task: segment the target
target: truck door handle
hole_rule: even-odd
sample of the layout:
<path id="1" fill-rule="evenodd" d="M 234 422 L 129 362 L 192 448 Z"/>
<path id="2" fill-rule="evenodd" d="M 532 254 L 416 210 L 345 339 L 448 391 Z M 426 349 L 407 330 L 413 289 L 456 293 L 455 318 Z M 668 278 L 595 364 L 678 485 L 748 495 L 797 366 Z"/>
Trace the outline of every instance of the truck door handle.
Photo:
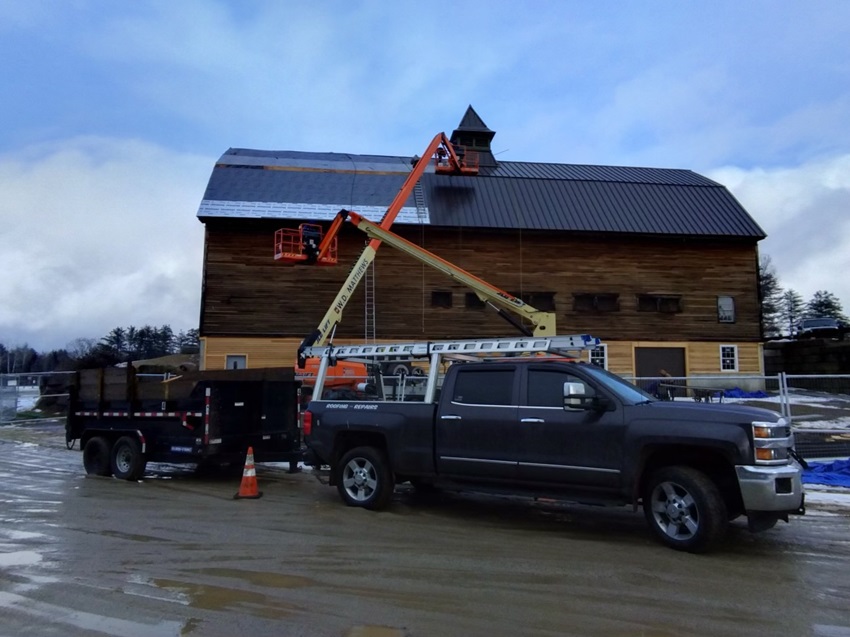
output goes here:
<path id="1" fill-rule="evenodd" d="M 461 416 L 457 415 L 443 415 L 442 417 L 441 415 L 441 420 L 461 420 L 462 418 Z"/>
<path id="2" fill-rule="evenodd" d="M 540 418 L 524 418 L 519 422 L 524 423 L 544 423 L 545 421 L 544 419 Z"/>

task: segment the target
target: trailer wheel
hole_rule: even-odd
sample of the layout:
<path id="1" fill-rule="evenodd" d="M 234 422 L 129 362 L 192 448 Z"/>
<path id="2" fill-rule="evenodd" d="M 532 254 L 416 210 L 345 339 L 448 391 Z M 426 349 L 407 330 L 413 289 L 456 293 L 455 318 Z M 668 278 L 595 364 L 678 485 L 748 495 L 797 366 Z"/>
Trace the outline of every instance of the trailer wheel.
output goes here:
<path id="1" fill-rule="evenodd" d="M 661 469 L 652 475 L 646 486 L 643 498 L 643 506 L 646 519 L 654 534 L 666 545 L 677 550 L 700 553 L 710 550 L 725 534 L 729 518 L 723 497 L 713 481 L 700 471 L 684 466 L 674 466 Z"/>
<path id="2" fill-rule="evenodd" d="M 146 464 L 146 460 L 141 450 L 141 445 L 135 437 L 129 436 L 125 436 L 118 439 L 112 450 L 111 459 L 111 464 L 112 472 L 116 478 L 133 481 L 138 480 L 143 476 Z"/>
<path id="3" fill-rule="evenodd" d="M 105 438 L 99 436 L 91 438 L 87 441 L 83 450 L 83 462 L 86 473 L 90 475 L 107 476 L 111 475 L 110 456 L 110 448 L 109 444 Z"/>
<path id="4" fill-rule="evenodd" d="M 347 452 L 342 458 L 336 468 L 338 472 L 336 481 L 338 492 L 345 503 L 349 506 L 355 506 L 373 510 L 385 508 L 389 503 L 394 490 L 394 483 L 393 476 L 384 452 L 372 447 L 357 447 Z"/>

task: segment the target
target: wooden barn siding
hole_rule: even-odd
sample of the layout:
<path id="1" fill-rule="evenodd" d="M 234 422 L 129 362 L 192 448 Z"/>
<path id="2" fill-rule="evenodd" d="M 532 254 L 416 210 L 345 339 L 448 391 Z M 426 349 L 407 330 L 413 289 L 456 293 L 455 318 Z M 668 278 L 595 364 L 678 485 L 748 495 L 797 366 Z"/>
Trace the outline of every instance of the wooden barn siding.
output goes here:
<path id="1" fill-rule="evenodd" d="M 245 355 L 248 368 L 287 366 L 293 365 L 301 338 L 284 338 L 204 337 L 202 369 L 225 369 L 226 355 Z M 634 347 L 684 347 L 686 352 L 687 375 L 708 374 L 720 375 L 719 343 L 693 342 L 688 343 L 611 341 L 607 343 L 608 353 L 608 369 L 619 374 L 633 376 L 635 372 Z M 763 374 L 762 367 L 761 345 L 756 343 L 728 343 L 739 345 L 739 374 Z M 337 340 L 338 344 L 358 343 L 359 339 Z M 582 360 L 588 360 L 588 353 L 583 353 Z"/>
<path id="2" fill-rule="evenodd" d="M 751 243 L 692 241 L 672 239 L 573 237 L 551 233 L 396 226 L 396 232 L 509 292 L 556 292 L 558 333 L 588 332 L 605 340 L 754 342 L 759 340 L 756 245 Z M 236 223 L 208 223 L 201 328 L 201 335 L 302 337 L 317 326 L 363 247 L 366 236 L 352 227 L 346 227 L 340 237 L 340 265 L 332 267 L 282 265 L 273 259 L 273 232 L 281 223 L 240 221 Z M 376 260 L 377 336 L 392 340 L 510 335 L 515 331 L 490 309 L 465 309 L 463 300 L 468 289 L 387 246 L 381 247 Z M 573 311 L 573 292 L 607 292 L 620 294 L 620 312 L 590 314 Z M 348 305 L 336 335 L 341 338 L 361 338 L 365 330 L 362 284 Z M 636 295 L 643 293 L 682 295 L 684 312 L 677 314 L 637 312 Z M 730 295 L 736 299 L 736 324 L 717 323 L 716 295 Z M 452 291 L 453 308 L 431 308 L 432 290 Z"/>

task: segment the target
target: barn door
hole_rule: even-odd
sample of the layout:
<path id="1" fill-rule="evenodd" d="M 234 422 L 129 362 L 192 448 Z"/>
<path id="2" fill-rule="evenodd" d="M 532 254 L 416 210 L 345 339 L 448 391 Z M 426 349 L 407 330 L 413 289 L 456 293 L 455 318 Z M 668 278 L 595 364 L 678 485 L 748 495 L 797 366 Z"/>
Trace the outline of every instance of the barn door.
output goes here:
<path id="1" fill-rule="evenodd" d="M 685 358 L 685 349 L 680 347 L 637 347 L 635 353 L 636 377 L 655 377 L 664 375 L 661 370 L 666 371 L 671 377 L 686 377 Z"/>

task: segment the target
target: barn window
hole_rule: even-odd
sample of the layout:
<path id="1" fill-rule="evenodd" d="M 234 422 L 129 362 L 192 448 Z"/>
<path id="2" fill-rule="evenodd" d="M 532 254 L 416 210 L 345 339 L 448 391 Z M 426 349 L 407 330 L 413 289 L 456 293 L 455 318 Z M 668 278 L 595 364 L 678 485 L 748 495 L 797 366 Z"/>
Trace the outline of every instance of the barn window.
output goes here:
<path id="1" fill-rule="evenodd" d="M 613 293 L 573 293 L 573 309 L 578 312 L 616 312 L 620 310 L 619 301 L 619 294 Z"/>
<path id="2" fill-rule="evenodd" d="M 434 290 L 431 296 L 431 306 L 437 308 L 452 308 L 452 291 Z"/>
<path id="3" fill-rule="evenodd" d="M 604 369 L 608 368 L 607 344 L 601 344 L 588 351 L 589 357 L 588 359 L 590 363 L 598 366 Z"/>
<path id="4" fill-rule="evenodd" d="M 474 293 L 469 292 L 465 294 L 465 307 L 469 309 L 480 309 L 486 307 L 486 304 L 478 298 L 479 297 Z"/>
<path id="5" fill-rule="evenodd" d="M 537 292 L 529 292 L 519 293 L 511 292 L 511 294 L 519 298 L 525 303 L 540 311 L 553 312 L 556 310 L 555 297 L 556 292 L 547 292 L 539 291 Z"/>
<path id="6" fill-rule="evenodd" d="M 724 372 L 737 372 L 739 363 L 738 358 L 738 349 L 736 345 L 720 345 L 720 369 Z"/>
<path id="7" fill-rule="evenodd" d="M 681 296 L 672 295 L 639 294 L 637 297 L 637 308 L 639 312 L 677 313 L 682 312 L 682 301 Z"/>
<path id="8" fill-rule="evenodd" d="M 225 363 L 226 369 L 245 369 L 247 366 L 247 355 L 233 355 L 227 354 Z"/>
<path id="9" fill-rule="evenodd" d="M 734 297 L 728 296 L 717 296 L 717 302 L 718 322 L 723 323 L 735 323 L 735 301 Z"/>

